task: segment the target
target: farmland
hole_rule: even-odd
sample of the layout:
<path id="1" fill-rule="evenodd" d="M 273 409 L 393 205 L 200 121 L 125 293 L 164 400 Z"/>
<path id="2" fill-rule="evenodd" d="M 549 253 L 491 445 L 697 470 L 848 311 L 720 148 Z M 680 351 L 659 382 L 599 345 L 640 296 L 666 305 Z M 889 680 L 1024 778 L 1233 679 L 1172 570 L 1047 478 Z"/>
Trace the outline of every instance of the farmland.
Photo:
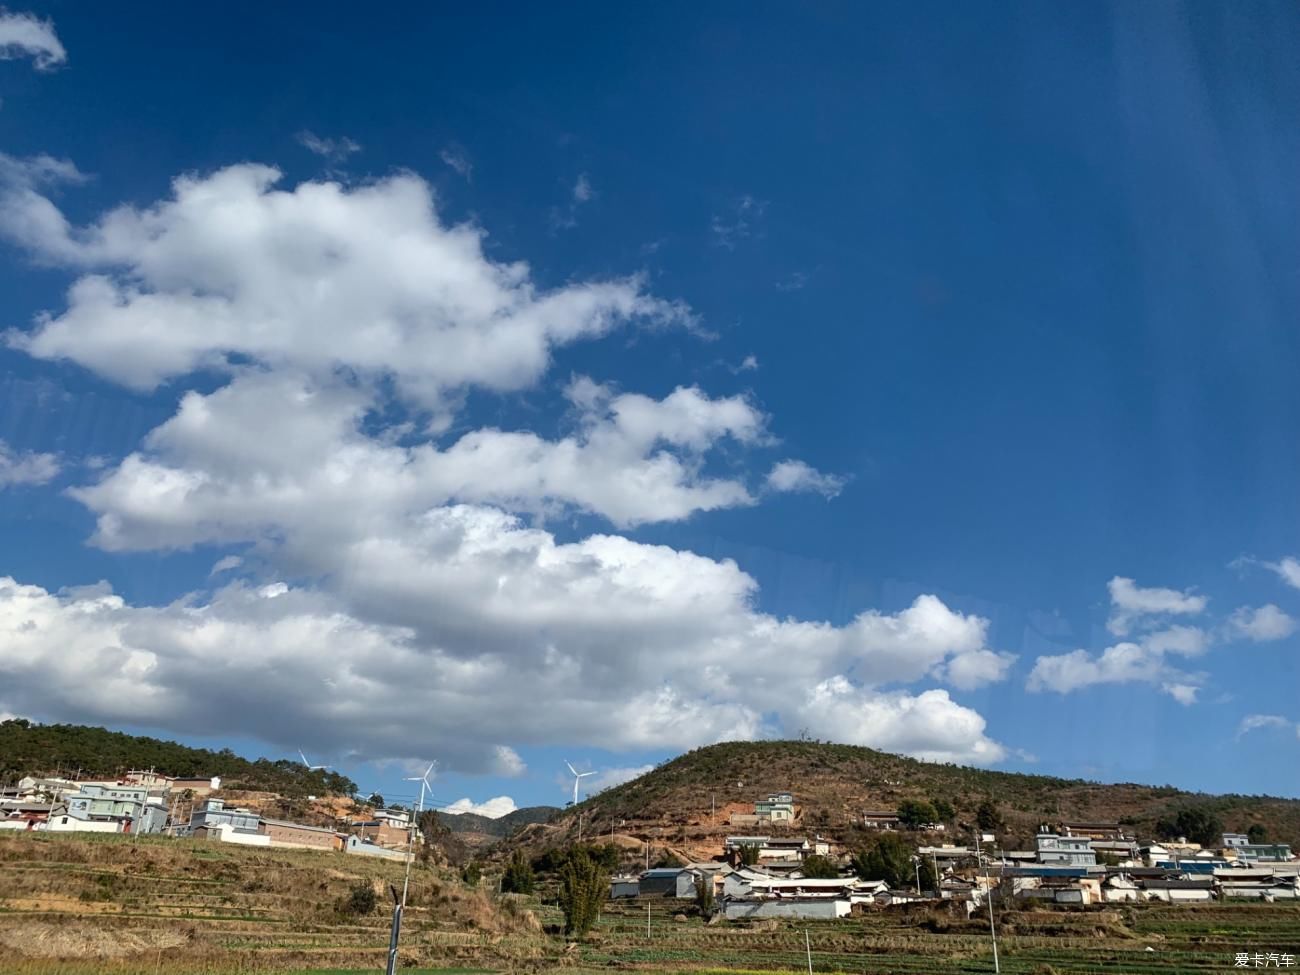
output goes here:
<path id="1" fill-rule="evenodd" d="M 370 912 L 349 913 L 350 892 L 365 884 L 378 891 L 400 880 L 401 864 L 309 851 L 246 849 L 220 844 L 130 837 L 17 834 L 0 837 L 0 943 L 6 975 L 249 975 L 264 972 L 370 972 L 382 970 L 389 914 L 382 898 Z M 467 888 L 445 871 L 416 867 L 401 954 L 402 971 L 611 971 L 677 972 L 806 971 L 805 931 L 815 972 L 895 973 L 991 971 L 987 920 L 934 909 L 891 909 L 833 922 L 706 923 L 682 902 L 657 899 L 609 903 L 588 939 L 569 945 L 558 932 L 559 911 L 552 905 Z M 1040 909 L 998 913 L 1002 970 L 1009 973 L 1174 972 L 1228 970 L 1238 952 L 1300 954 L 1300 906 L 1278 904 L 1212 903 L 1201 905 L 1115 905 L 1099 910 Z"/>

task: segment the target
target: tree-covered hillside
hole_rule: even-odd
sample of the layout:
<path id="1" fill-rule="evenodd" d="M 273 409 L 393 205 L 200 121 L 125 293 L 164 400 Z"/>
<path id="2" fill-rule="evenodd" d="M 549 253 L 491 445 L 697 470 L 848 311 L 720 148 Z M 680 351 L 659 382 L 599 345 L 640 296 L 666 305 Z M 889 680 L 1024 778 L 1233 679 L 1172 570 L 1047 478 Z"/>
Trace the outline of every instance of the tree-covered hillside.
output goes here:
<path id="1" fill-rule="evenodd" d="M 79 773 L 83 778 L 112 777 L 131 769 L 155 769 L 160 773 L 179 777 L 220 776 L 227 788 L 277 792 L 285 796 L 328 795 L 353 795 L 357 787 L 349 778 L 330 771 L 311 771 L 295 761 L 259 759 L 250 761 L 227 749 L 219 751 L 190 747 L 174 742 L 116 732 L 97 727 L 58 724 L 40 725 L 20 718 L 0 722 L 0 780 L 12 781 L 24 775 L 48 775 L 56 772 Z"/>
<path id="2" fill-rule="evenodd" d="M 1167 785 L 1111 784 L 924 762 L 863 747 L 810 741 L 727 742 L 690 751 L 627 783 L 594 795 L 553 821 L 576 832 L 579 814 L 591 836 L 616 828 L 623 833 L 661 837 L 665 843 L 726 827 L 725 807 L 741 808 L 772 792 L 791 791 L 800 810 L 796 830 L 821 830 L 847 836 L 864 810 L 900 810 L 908 801 L 944 807 L 949 835 L 966 838 L 984 810 L 995 821 L 1001 842 L 1031 848 L 1038 824 L 1062 821 L 1122 821 L 1144 838 L 1167 836 L 1186 824 L 1203 823 L 1206 835 L 1223 829 L 1245 833 L 1251 830 L 1272 840 L 1300 845 L 1300 800 L 1274 797 L 1191 793 Z"/>

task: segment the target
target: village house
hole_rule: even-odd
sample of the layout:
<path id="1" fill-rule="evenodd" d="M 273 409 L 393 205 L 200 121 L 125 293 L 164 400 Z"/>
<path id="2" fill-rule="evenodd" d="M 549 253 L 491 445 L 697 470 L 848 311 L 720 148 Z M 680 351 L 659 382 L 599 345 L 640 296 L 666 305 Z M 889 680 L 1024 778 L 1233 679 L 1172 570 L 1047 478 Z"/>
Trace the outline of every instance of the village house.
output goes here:
<path id="1" fill-rule="evenodd" d="M 901 820 L 895 811 L 863 811 L 861 818 L 861 823 L 864 828 L 875 830 L 897 830 L 901 828 Z"/>
<path id="2" fill-rule="evenodd" d="M 1037 860 L 1042 865 L 1091 866 L 1096 865 L 1096 853 L 1092 850 L 1090 838 L 1081 836 L 1065 836 L 1048 832 L 1040 832 L 1036 838 Z"/>
<path id="3" fill-rule="evenodd" d="M 1130 829 L 1116 822 L 1079 822 L 1060 822 L 1057 826 L 1057 833 L 1064 836 L 1083 837 L 1093 840 L 1106 841 L 1132 841 L 1134 836 Z"/>
<path id="4" fill-rule="evenodd" d="M 411 824 L 410 814 L 406 810 L 400 809 L 383 809 L 375 812 L 372 819 L 382 825 L 395 829 L 405 830 L 409 828 Z"/>
<path id="5" fill-rule="evenodd" d="M 0 800 L 0 829 L 29 831 L 27 830 L 43 829 L 53 811 L 63 812 L 63 805 L 55 802 L 43 802 L 16 799 L 12 800 Z"/>
<path id="6" fill-rule="evenodd" d="M 639 896 L 655 896 L 685 898 L 694 896 L 694 878 L 682 867 L 667 867 L 665 868 L 653 868 L 642 873 L 639 882 Z"/>
<path id="7" fill-rule="evenodd" d="M 224 825 L 229 827 L 234 833 L 255 834 L 259 833 L 260 815 L 245 808 L 227 808 L 223 799 L 217 798 L 209 798 L 192 810 L 190 819 L 186 832 L 201 838 L 204 831 Z"/>
<path id="8" fill-rule="evenodd" d="M 755 802 L 755 815 L 760 823 L 783 824 L 793 822 L 795 815 L 794 798 L 792 794 L 787 792 L 769 794 L 765 799 Z"/>
<path id="9" fill-rule="evenodd" d="M 1228 858 L 1235 858 L 1251 862 L 1287 862 L 1294 859 L 1289 845 L 1284 843 L 1251 843 L 1247 834 L 1225 833 L 1222 838 L 1224 851 Z"/>
<path id="10" fill-rule="evenodd" d="M 59 815 L 56 830 L 76 831 L 86 824 L 112 823 L 114 828 L 110 830 L 102 826 L 92 826 L 89 831 L 113 831 L 147 833 L 161 832 L 166 825 L 167 811 L 160 800 L 152 799 L 146 786 L 92 783 L 80 783 L 80 790 L 65 798 L 66 815 Z"/>
<path id="11" fill-rule="evenodd" d="M 409 822 L 405 825 L 392 825 L 398 820 L 386 817 L 385 819 L 376 819 L 353 821 L 348 825 L 348 832 L 376 845 L 393 849 L 402 849 L 410 846 L 410 831 Z"/>
<path id="12" fill-rule="evenodd" d="M 345 841 L 333 829 L 278 820 L 262 818 L 260 824 L 259 831 L 270 838 L 272 846 L 289 847 L 301 847 L 325 850 L 342 850 Z"/>
<path id="13" fill-rule="evenodd" d="M 638 876 L 613 876 L 610 881 L 610 899 L 633 898 L 640 896 L 640 881 Z"/>

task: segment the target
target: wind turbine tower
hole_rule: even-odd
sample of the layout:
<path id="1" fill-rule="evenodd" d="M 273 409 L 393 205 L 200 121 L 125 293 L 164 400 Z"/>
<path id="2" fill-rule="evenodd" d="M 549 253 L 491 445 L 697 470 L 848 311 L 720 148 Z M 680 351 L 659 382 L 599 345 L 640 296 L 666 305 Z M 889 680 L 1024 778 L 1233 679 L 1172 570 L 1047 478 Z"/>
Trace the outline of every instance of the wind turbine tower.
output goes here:
<path id="1" fill-rule="evenodd" d="M 565 764 L 574 777 L 574 785 L 572 805 L 576 806 L 579 798 L 579 785 L 582 778 L 596 774 L 594 770 L 580 773 L 566 760 Z"/>

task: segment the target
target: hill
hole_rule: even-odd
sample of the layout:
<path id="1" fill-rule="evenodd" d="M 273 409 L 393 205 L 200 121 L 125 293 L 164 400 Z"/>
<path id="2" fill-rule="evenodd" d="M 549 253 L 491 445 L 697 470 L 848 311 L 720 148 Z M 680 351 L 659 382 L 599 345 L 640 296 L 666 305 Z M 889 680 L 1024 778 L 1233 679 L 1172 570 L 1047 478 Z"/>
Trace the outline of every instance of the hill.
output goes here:
<path id="1" fill-rule="evenodd" d="M 59 772 L 80 774 L 82 778 L 112 777 L 131 769 L 155 769 L 160 773 L 178 777 L 221 776 L 226 788 L 279 793 L 290 798 L 311 795 L 354 795 L 357 786 L 347 777 L 327 770 L 311 771 L 295 761 L 259 759 L 250 761 L 227 749 L 217 751 L 189 747 L 175 742 L 111 731 L 98 727 L 63 724 L 42 725 L 22 719 L 0 721 L 0 780 L 11 780 L 26 775 L 52 775 Z"/>
<path id="2" fill-rule="evenodd" d="M 492 818 L 470 813 L 456 813 L 438 812 L 439 819 L 454 833 L 480 834 L 490 837 L 501 838 L 509 836 L 525 825 L 548 822 L 561 809 L 551 806 L 535 806 L 520 808 L 498 818 Z"/>
<path id="3" fill-rule="evenodd" d="M 514 842 L 531 847 L 574 839 L 580 824 L 586 837 L 633 838 L 675 851 L 716 849 L 716 838 L 730 831 L 727 812 L 748 810 L 770 792 L 789 791 L 795 794 L 798 818 L 793 828 L 801 832 L 820 832 L 850 846 L 864 839 L 853 822 L 865 810 L 895 810 L 904 800 L 944 800 L 953 807 L 946 834 L 959 842 L 968 839 L 981 804 L 989 803 L 1003 821 L 998 839 L 1005 848 L 1033 848 L 1033 834 L 1041 823 L 1063 820 L 1125 822 L 1143 839 L 1158 835 L 1161 820 L 1172 822 L 1183 809 L 1201 810 L 1227 830 L 1245 832 L 1253 825 L 1262 826 L 1270 839 L 1300 846 L 1300 800 L 1258 796 L 1194 794 L 1168 786 L 1113 784 L 929 763 L 861 747 L 808 741 L 727 742 L 691 751 L 631 781 L 591 797 L 556 817 L 553 830 L 525 829 Z"/>

